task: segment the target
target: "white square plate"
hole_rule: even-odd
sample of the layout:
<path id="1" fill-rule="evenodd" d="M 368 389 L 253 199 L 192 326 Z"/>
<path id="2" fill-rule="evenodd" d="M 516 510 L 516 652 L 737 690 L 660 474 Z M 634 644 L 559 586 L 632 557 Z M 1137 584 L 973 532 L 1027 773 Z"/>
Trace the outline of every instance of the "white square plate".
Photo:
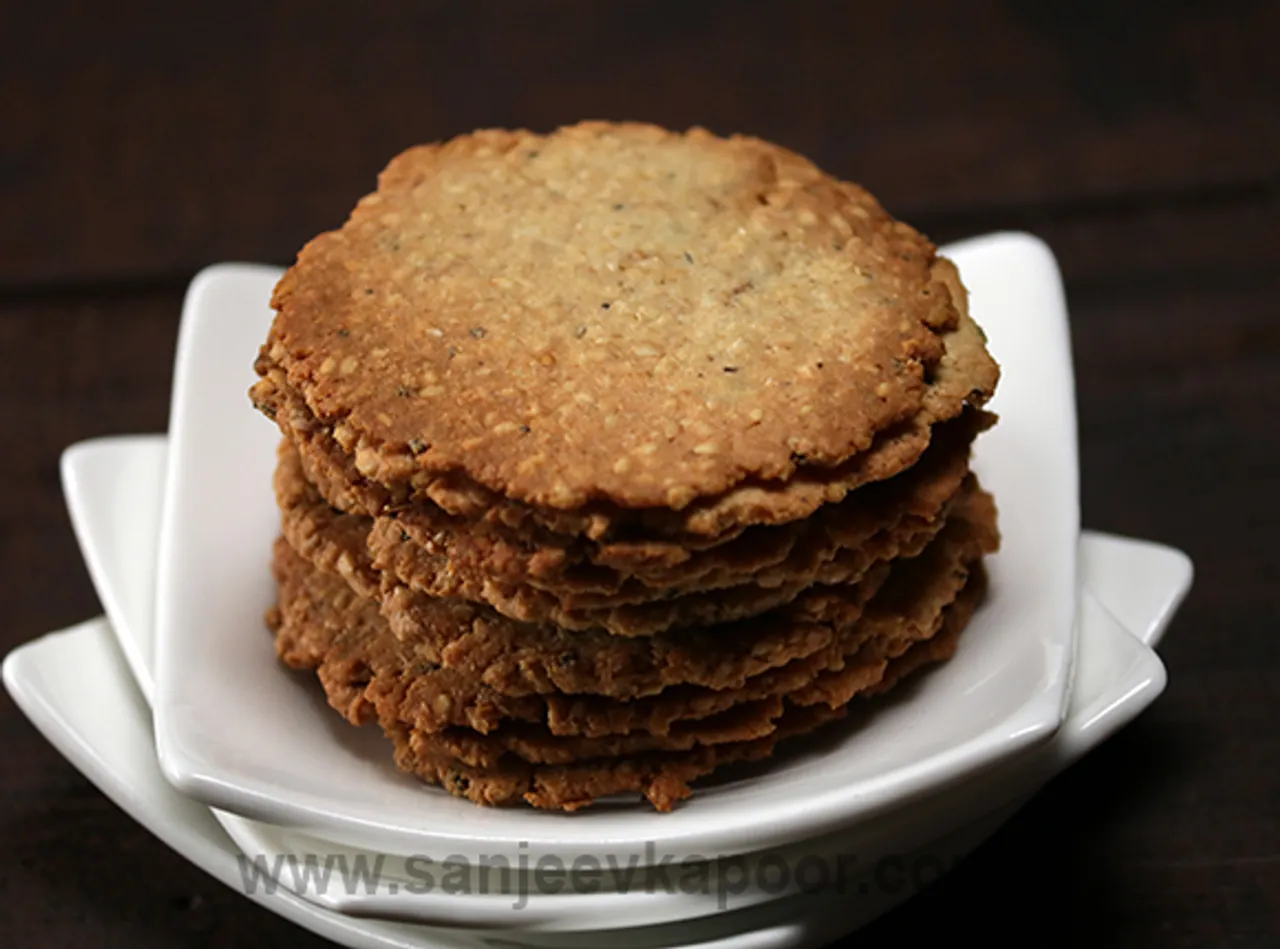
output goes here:
<path id="1" fill-rule="evenodd" d="M 226 264 L 199 274 L 187 296 L 178 348 L 157 580 L 156 735 L 162 770 L 175 787 L 212 806 L 365 847 L 404 854 L 436 850 L 535 859 L 542 854 L 720 856 L 773 847 L 847 826 L 1019 753 L 1053 735 L 1061 721 L 1071 675 L 1079 523 L 1074 393 L 1065 302 L 1056 263 L 1040 240 L 1006 233 L 947 247 L 971 293 L 971 308 L 1004 372 L 993 406 L 1002 422 L 978 440 L 974 466 L 1000 507 L 1003 547 L 989 562 L 991 593 L 966 632 L 957 656 L 867 714 L 787 750 L 767 767 L 706 783 L 692 800 L 666 815 L 636 803 L 604 803 L 572 815 L 517 809 L 482 809 L 395 772 L 387 743 L 369 729 L 353 730 L 327 709 L 310 681 L 279 666 L 262 618 L 275 596 L 267 559 L 279 524 L 270 483 L 278 430 L 249 406 L 253 360 L 273 318 L 267 303 L 279 270 Z"/>
<path id="2" fill-rule="evenodd" d="M 244 856 L 203 805 L 183 796 L 164 781 L 157 767 L 147 704 L 132 685 L 109 624 L 100 618 L 26 644 L 8 654 L 3 665 L 3 683 L 19 707 L 53 745 L 110 799 L 174 850 L 224 884 L 297 925 L 351 949 L 510 949 L 538 945 L 563 949 L 609 946 L 613 949 L 664 949 L 678 945 L 690 949 L 787 949 L 828 944 L 914 894 L 919 881 L 902 880 L 903 886 L 872 888 L 854 898 L 782 899 L 748 909 L 685 922 L 623 930 L 539 933 L 522 930 L 464 932 L 379 919 L 350 917 L 308 901 L 283 886 L 246 888 L 242 871 Z M 1080 683 L 1109 724 L 1121 725 L 1155 697 L 1163 680 L 1158 660 L 1120 628 L 1094 630 L 1087 616 L 1082 624 Z M 1008 814 L 1007 808 L 925 844 L 920 851 L 895 850 L 900 866 L 935 865 L 939 853 L 957 859 L 982 841 Z M 1134 687 L 1129 675 L 1144 664 L 1149 671 L 1145 680 Z M 1092 732 L 1099 719 L 1080 716 L 1081 734 Z M 1092 662 L 1094 645 L 1108 646 L 1106 637 L 1114 641 Z M 596 909 L 594 919 L 602 925 L 612 917 Z M 263 853 L 256 843 L 247 853 Z"/>
<path id="3" fill-rule="evenodd" d="M 1179 552 L 1141 541 L 1082 532 L 1078 555 L 1081 585 L 1075 679 L 1065 722 L 1052 741 L 971 779 L 846 832 L 736 859 L 733 871 L 757 880 L 764 860 L 786 859 L 795 889 L 795 868 L 806 856 L 854 854 L 868 867 L 879 852 L 899 855 L 930 844 L 958 858 L 953 830 L 996 808 L 1007 814 L 1010 803 L 1079 757 L 1138 712 L 1157 695 L 1165 679 L 1159 659 L 1143 643 L 1155 643 L 1187 589 L 1192 574 L 1188 560 Z M 775 887 L 733 887 L 732 894 L 714 884 L 704 893 L 669 890 L 626 876 L 592 892 L 544 893 L 527 877 L 501 894 L 481 887 L 459 894 L 415 888 L 405 863 L 394 856 L 358 853 L 324 840 L 217 811 L 215 817 L 244 853 L 289 861 L 306 854 L 383 866 L 383 884 L 374 889 L 304 885 L 282 873 L 281 885 L 323 907 L 355 916 L 414 920 L 437 925 L 564 933 L 598 928 L 603 918 L 613 927 L 652 925 L 734 911 L 781 898 Z M 100 439 L 70 447 L 62 458 L 63 484 L 77 538 L 116 638 L 145 697 L 152 694 L 154 576 L 165 453 L 164 437 L 131 436 Z M 858 901 L 862 914 L 875 909 L 869 896 Z M 81 701 L 100 707 L 103 703 L 80 692 Z M 1128 616 L 1130 633 L 1115 621 Z M 853 924 L 846 907 L 841 918 Z"/>

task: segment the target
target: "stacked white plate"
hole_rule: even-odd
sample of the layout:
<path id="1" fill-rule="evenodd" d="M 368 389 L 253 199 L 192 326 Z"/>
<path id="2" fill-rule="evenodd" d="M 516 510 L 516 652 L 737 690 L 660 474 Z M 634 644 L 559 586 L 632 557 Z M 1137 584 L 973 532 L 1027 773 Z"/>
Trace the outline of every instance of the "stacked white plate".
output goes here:
<path id="1" fill-rule="evenodd" d="M 394 771 L 387 742 L 373 729 L 354 730 L 328 709 L 316 684 L 280 666 L 262 618 L 274 595 L 267 561 L 278 524 L 270 482 L 277 434 L 248 404 L 253 358 L 272 318 L 267 303 L 278 270 L 239 265 L 210 268 L 194 281 L 183 314 L 169 436 L 119 437 L 72 446 L 63 457 L 64 485 L 75 530 L 107 616 L 22 646 L 3 665 L 7 689 L 49 740 L 112 799 L 173 847 L 219 879 L 313 931 L 350 946 L 557 945 L 770 947 L 820 945 L 857 928 L 946 872 L 1053 775 L 1140 713 L 1164 688 L 1165 672 L 1153 648 L 1192 582 L 1186 556 L 1160 545 L 1079 531 L 1074 406 L 1066 310 L 1054 258 L 1035 238 L 1006 233 L 943 249 L 958 264 L 1003 375 L 994 407 L 1002 421 L 978 441 L 973 464 L 999 504 L 1004 546 L 989 562 L 990 591 L 952 660 L 769 762 L 720 775 L 670 815 L 629 800 L 602 803 L 576 814 L 478 808 Z"/>

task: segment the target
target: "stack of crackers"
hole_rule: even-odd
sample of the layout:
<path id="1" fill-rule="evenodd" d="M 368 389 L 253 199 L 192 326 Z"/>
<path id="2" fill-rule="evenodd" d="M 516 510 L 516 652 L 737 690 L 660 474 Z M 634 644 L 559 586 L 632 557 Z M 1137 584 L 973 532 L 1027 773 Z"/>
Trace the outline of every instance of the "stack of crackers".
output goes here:
<path id="1" fill-rule="evenodd" d="M 999 378 L 954 267 L 919 233 L 890 217 L 867 192 L 766 141 L 633 124 L 586 123 L 546 135 L 491 130 L 409 150 L 395 159 L 342 227 L 308 243 L 274 292 L 275 321 L 259 356 L 253 402 L 282 429 L 275 485 L 284 526 L 273 555 L 279 602 L 269 618 L 284 663 L 316 672 L 332 706 L 353 723 L 379 722 L 402 769 L 475 802 L 573 810 L 610 795 L 639 792 L 661 811 L 690 794 L 689 783 L 725 765 L 769 757 L 780 742 L 841 718 L 856 698 L 881 693 L 921 666 L 950 657 L 983 591 L 982 556 L 998 546 L 994 504 L 968 469 L 972 441 L 995 420 L 983 408 Z"/>

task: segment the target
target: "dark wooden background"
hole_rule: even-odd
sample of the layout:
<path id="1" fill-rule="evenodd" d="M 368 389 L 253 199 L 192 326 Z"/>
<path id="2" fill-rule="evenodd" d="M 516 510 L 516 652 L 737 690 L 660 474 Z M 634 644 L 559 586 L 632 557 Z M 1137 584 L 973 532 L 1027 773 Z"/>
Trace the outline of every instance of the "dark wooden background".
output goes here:
<path id="1" fill-rule="evenodd" d="M 1035 231 L 1058 253 L 1068 286 L 1078 378 L 1085 525 L 1165 541 L 1190 552 L 1198 583 L 1162 649 L 1172 678 L 1167 694 L 1133 726 L 1059 779 L 952 877 L 859 937 L 861 945 L 893 947 L 960 937 L 1037 945 L 1274 946 L 1280 944 L 1280 629 L 1280 500 L 1280 3 L 1062 3 L 556 3 L 348 4 L 342 16 L 305 2 L 63 4 L 44 1 L 0 4 L 0 399 L 6 421 L 0 509 L 0 649 L 100 612 L 59 496 L 58 452 L 80 438 L 164 429 L 178 310 L 187 280 L 206 263 L 231 259 L 286 263 L 313 233 L 338 224 L 387 159 L 405 146 L 489 125 L 551 126 L 588 117 L 642 119 L 771 137 L 870 187 L 891 210 L 941 241 L 1006 227 Z M 12 946 L 308 946 L 318 941 L 203 876 L 123 815 L 49 748 L 5 697 L 0 702 L 0 941 Z"/>

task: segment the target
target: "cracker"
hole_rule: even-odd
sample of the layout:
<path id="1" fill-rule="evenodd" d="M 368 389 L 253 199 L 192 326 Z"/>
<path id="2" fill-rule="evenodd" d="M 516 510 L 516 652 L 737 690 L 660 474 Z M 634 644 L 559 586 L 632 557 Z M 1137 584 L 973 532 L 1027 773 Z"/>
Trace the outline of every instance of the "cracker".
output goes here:
<path id="1" fill-rule="evenodd" d="M 716 591 L 715 601 L 722 604 L 751 594 L 743 586 L 761 587 L 762 610 L 781 604 L 810 584 L 856 581 L 860 565 L 849 557 L 881 533 L 907 539 L 941 516 L 967 472 L 970 441 L 984 419 L 975 418 L 941 436 L 916 466 L 892 479 L 859 491 L 840 504 L 826 505 L 809 518 L 783 525 L 753 527 L 718 545 L 687 547 L 671 540 L 641 538 L 604 544 L 537 531 L 531 535 L 497 530 L 469 530 L 449 517 L 426 519 L 418 513 L 376 519 L 368 540 L 375 566 L 414 589 L 435 596 L 456 596 L 489 602 L 506 615 L 525 620 L 547 619 L 569 628 L 603 627 L 622 634 L 643 634 L 666 626 L 697 623 L 697 613 L 680 614 L 676 602 L 652 607 L 656 601 L 681 601 L 691 593 Z M 296 455 L 290 460 L 297 479 L 303 475 Z M 708 623 L 731 617 L 722 613 L 703 620 Z M 282 507 L 295 502 L 282 497 Z"/>
<path id="2" fill-rule="evenodd" d="M 603 497 L 625 506 L 683 507 L 696 497 L 717 494 L 746 478 L 785 479 L 794 471 L 796 454 L 826 465 L 868 448 L 875 432 L 918 411 L 928 371 L 942 355 L 937 333 L 955 325 L 955 307 L 944 284 L 933 278 L 934 248 L 925 238 L 891 218 L 866 191 L 827 176 L 802 157 L 753 138 L 720 139 L 696 128 L 681 136 L 650 126 L 589 123 L 544 136 L 493 130 L 409 150 L 394 159 L 342 228 L 309 242 L 272 297 L 278 315 L 264 350 L 322 419 L 342 421 L 366 475 L 385 484 L 455 470 L 506 497 L 568 511 Z"/>
<path id="3" fill-rule="evenodd" d="M 870 570 L 857 585 L 812 586 L 786 606 L 750 619 L 640 638 L 622 638 L 598 631 L 572 632 L 547 624 L 520 623 L 492 613 L 476 612 L 472 624 L 460 634 L 454 601 L 435 600 L 399 586 L 382 596 L 383 611 L 396 635 L 438 655 L 442 664 L 480 675 L 498 690 L 514 695 L 529 692 L 597 693 L 632 699 L 683 682 L 718 688 L 739 688 L 748 677 L 816 652 L 832 642 L 833 628 L 853 620 L 883 580 L 882 564 Z"/>
<path id="4" fill-rule="evenodd" d="M 275 290 L 277 317 L 261 354 L 255 400 L 285 424 L 324 430 L 361 476 L 335 480 L 433 499 L 450 511 L 477 497 L 483 510 L 507 503 L 603 529 L 611 513 L 587 508 L 687 510 L 699 499 L 713 499 L 711 510 L 692 510 L 693 533 L 715 533 L 762 505 L 755 493 L 716 508 L 738 486 L 785 485 L 808 473 L 829 488 L 828 470 L 869 452 L 881 432 L 917 424 L 916 438 L 899 440 L 894 472 L 919 455 L 931 421 L 956 414 L 964 400 L 981 401 L 985 388 L 975 384 L 918 425 L 931 395 L 931 376 L 944 369 L 945 338 L 964 326 L 947 268 L 926 238 L 892 218 L 860 187 L 833 179 L 796 154 L 752 138 L 721 139 L 697 129 L 679 135 L 649 126 L 590 123 L 549 134 L 490 131 L 408 151 L 394 160 L 342 229 L 312 240 Z M 767 502 L 792 520 L 831 496 Z"/>
<path id="5" fill-rule="evenodd" d="M 384 729 L 394 744 L 396 763 L 401 769 L 478 804 L 497 806 L 525 803 L 541 809 L 574 811 L 613 795 L 639 793 L 658 811 L 669 811 L 693 794 L 691 783 L 727 766 L 770 758 L 780 742 L 804 735 L 845 716 L 848 706 L 813 705 L 792 707 L 780 718 L 774 731 L 758 739 L 698 747 L 686 752 L 668 752 L 565 765 L 540 765 L 509 758 L 491 768 L 475 768 L 436 752 L 428 736 L 400 724 Z M 974 584 L 946 612 L 939 635 L 907 651 L 886 671 L 885 688 L 889 688 L 924 665 L 945 658 L 951 652 L 980 595 L 981 584 Z"/>
<path id="6" fill-rule="evenodd" d="M 502 806 L 526 803 L 543 810 L 577 811 L 603 798 L 639 792 L 658 811 L 668 811 L 692 794 L 690 783 L 722 767 L 769 758 L 780 740 L 801 735 L 842 717 L 845 711 L 817 706 L 792 710 L 776 730 L 761 738 L 734 743 L 699 747 L 686 752 L 655 753 L 619 759 L 558 765 L 536 765 L 512 760 L 492 769 L 476 769 L 449 757 L 436 754 L 420 733 L 399 725 L 386 730 L 393 744 L 396 766 L 431 784 L 438 784 L 453 794 L 483 805 Z"/>
<path id="7" fill-rule="evenodd" d="M 967 574 L 966 564 L 994 547 L 993 512 L 977 499 L 968 504 L 973 522 L 957 517 L 922 556 L 899 564 L 861 618 L 848 617 L 825 650 L 747 679 L 739 690 L 676 685 L 648 698 L 622 702 L 598 696 L 503 696 L 472 676 L 425 661 L 392 635 L 373 601 L 359 597 L 340 577 L 315 568 L 280 541 L 275 564 L 280 590 L 276 642 L 282 658 L 293 667 L 316 669 L 332 704 L 355 724 L 377 718 L 405 721 L 421 731 L 440 732 L 459 725 L 487 734 L 507 719 L 538 723 L 546 738 L 572 735 L 591 738 L 640 732 L 666 737 L 678 723 L 712 717 L 735 707 L 786 695 L 797 703 L 833 702 L 831 695 L 856 692 L 909 644 L 932 635 L 942 610 L 957 594 Z M 754 720 L 737 719 L 740 727 L 757 729 L 779 713 L 759 704 Z M 707 743 L 709 729 L 727 735 L 724 724 L 711 722 L 698 740 Z"/>
<path id="8" fill-rule="evenodd" d="M 592 737 L 643 732 L 665 735 L 676 721 L 707 718 L 742 703 L 782 695 L 807 685 L 822 671 L 840 666 L 845 650 L 838 644 L 814 655 L 748 679 L 742 690 L 718 690 L 694 686 L 675 686 L 647 698 L 627 702 L 593 695 L 546 695 L 506 696 L 457 671 L 414 659 L 412 651 L 391 636 L 375 602 L 358 596 L 341 578 L 319 570 L 300 558 L 281 540 L 277 553 L 277 570 L 280 580 L 280 606 L 273 612 L 277 649 L 286 665 L 316 672 L 333 707 L 353 724 L 364 724 L 379 718 L 402 721 L 426 733 L 462 726 L 486 734 L 511 721 L 542 723 L 552 735 Z"/>
<path id="9" fill-rule="evenodd" d="M 561 535 L 582 535 L 598 542 L 636 536 L 667 538 L 689 547 L 721 543 L 754 524 L 783 524 L 807 517 L 825 505 L 837 503 L 862 486 L 888 479 L 918 463 L 930 444 L 936 427 L 984 405 L 994 390 L 999 370 L 986 352 L 981 332 L 962 306 L 960 324 L 944 338 L 944 354 L 935 371 L 921 413 L 878 432 L 867 449 L 832 467 L 801 463 L 788 480 L 746 480 L 718 496 L 698 499 L 677 512 L 664 508 L 624 508 L 598 500 L 573 511 L 538 507 L 507 499 L 457 473 L 435 475 L 412 484 L 386 484 L 364 474 L 331 425 L 319 420 L 282 371 L 259 361 L 264 377 L 251 391 L 255 403 L 298 448 L 309 480 L 337 507 L 355 513 L 433 518 L 448 515 L 476 523 L 526 531 L 533 525 Z"/>
<path id="10" fill-rule="evenodd" d="M 511 560 L 513 543 L 504 542 L 505 550 L 479 564 L 436 553 L 446 541 L 418 545 L 394 520 L 359 518 L 332 510 L 306 481 L 295 453 L 284 443 L 276 475 L 277 497 L 282 513 L 282 530 L 292 545 L 310 559 L 344 576 L 368 597 L 382 578 L 434 598 L 457 597 L 487 603 L 507 617 L 528 622 L 548 622 L 573 630 L 603 629 L 616 635 L 644 636 L 681 626 L 707 625 L 750 617 L 792 601 L 810 586 L 858 582 L 875 563 L 918 553 L 942 526 L 946 507 L 957 494 L 967 471 L 967 446 L 923 470 L 893 492 L 877 492 L 863 503 L 838 506 L 804 529 L 757 529 L 765 537 L 749 536 L 685 562 L 685 583 L 659 587 L 588 564 L 576 575 L 591 574 L 598 586 L 607 572 L 614 575 L 615 589 L 609 594 L 560 592 L 483 575 L 484 566 Z M 761 559 L 766 566 L 746 575 L 733 570 Z M 371 560 L 359 544 L 363 536 L 373 553 Z M 538 551 L 526 549 L 525 562 L 538 559 Z M 350 534 L 346 541 L 325 543 L 324 539 Z M 452 546 L 467 549 L 464 534 Z"/>
<path id="11" fill-rule="evenodd" d="M 568 631 L 550 624 L 523 623 L 506 618 L 489 608 L 466 601 L 430 598 L 400 585 L 381 589 L 381 610 L 399 641 L 414 650 L 415 661 L 450 667 L 511 697 L 537 693 L 591 693 L 627 699 L 657 693 L 668 686 L 685 683 L 720 689 L 741 688 L 749 677 L 817 653 L 833 644 L 836 628 L 852 623 L 889 573 L 886 564 L 879 564 L 856 584 L 811 588 L 782 609 L 753 619 L 641 638 L 616 637 L 601 631 Z M 327 560 L 357 559 L 360 552 L 320 544 Z M 967 496 L 972 504 L 985 496 L 972 488 Z"/>
<path id="12" fill-rule="evenodd" d="M 788 605 L 793 621 L 784 625 L 749 619 L 712 628 L 694 628 L 638 638 L 617 637 L 600 631 L 571 632 L 552 625 L 515 622 L 484 606 L 460 600 L 437 600 L 397 587 L 382 600 L 381 612 L 397 639 L 419 665 L 436 665 L 455 670 L 508 696 L 561 693 L 584 693 L 626 698 L 655 694 L 670 685 L 687 683 L 716 688 L 739 688 L 752 676 L 818 652 L 833 643 L 833 624 L 853 621 L 888 574 L 888 564 L 880 564 L 859 583 Z"/>

